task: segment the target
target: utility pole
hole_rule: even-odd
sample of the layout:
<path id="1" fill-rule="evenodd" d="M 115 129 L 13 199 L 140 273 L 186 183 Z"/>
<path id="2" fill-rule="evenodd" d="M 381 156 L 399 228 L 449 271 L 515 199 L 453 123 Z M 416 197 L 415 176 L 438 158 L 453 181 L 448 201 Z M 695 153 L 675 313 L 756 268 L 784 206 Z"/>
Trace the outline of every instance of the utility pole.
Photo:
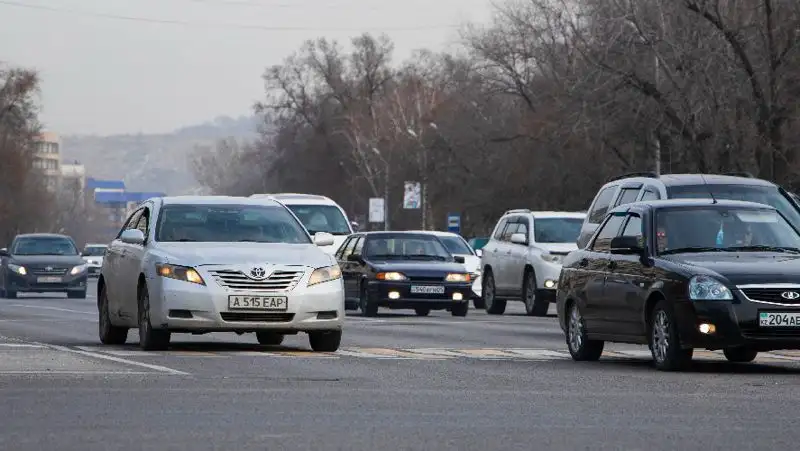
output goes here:
<path id="1" fill-rule="evenodd" d="M 372 147 L 372 151 L 379 157 L 384 166 L 384 230 L 386 231 L 390 230 L 389 219 L 389 202 L 390 180 L 390 166 L 388 162 L 377 147 Z"/>
<path id="2" fill-rule="evenodd" d="M 661 175 L 661 144 L 659 126 L 656 126 L 654 130 L 654 148 L 655 168 L 655 172 L 657 175 Z M 657 52 L 654 51 L 654 82 L 657 92 L 660 88 L 660 63 Z"/>

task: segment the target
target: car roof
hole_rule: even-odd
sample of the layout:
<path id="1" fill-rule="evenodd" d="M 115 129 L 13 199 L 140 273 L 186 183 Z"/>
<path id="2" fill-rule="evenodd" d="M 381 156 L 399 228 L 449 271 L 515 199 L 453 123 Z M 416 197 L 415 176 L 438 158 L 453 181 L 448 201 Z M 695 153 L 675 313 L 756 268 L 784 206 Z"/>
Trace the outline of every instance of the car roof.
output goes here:
<path id="1" fill-rule="evenodd" d="M 312 205 L 330 205 L 339 206 L 336 202 L 325 196 L 313 194 L 293 193 L 277 193 L 273 194 L 254 194 L 250 196 L 250 198 L 257 199 L 274 199 L 288 205 L 295 205 L 299 204 Z"/>
<path id="2" fill-rule="evenodd" d="M 461 235 L 452 232 L 435 230 L 408 230 L 404 232 L 423 234 L 429 234 L 437 236 L 444 236 L 461 237 Z"/>
<path id="3" fill-rule="evenodd" d="M 655 180 L 659 181 L 668 187 L 673 186 L 700 185 L 706 184 L 721 185 L 728 185 L 732 184 L 739 185 L 766 186 L 776 186 L 772 182 L 762 179 L 734 175 L 685 173 L 686 174 L 663 174 L 659 176 L 654 175 L 650 176 L 633 175 L 629 177 L 622 176 L 611 180 L 605 184 L 621 183 L 633 181 L 645 183 L 649 181 L 651 182 Z"/>
<path id="4" fill-rule="evenodd" d="M 667 199 L 663 200 L 642 201 L 618 206 L 611 210 L 610 213 L 624 212 L 636 207 L 654 209 L 654 210 L 661 209 L 687 207 L 706 207 L 729 208 L 760 209 L 768 209 L 775 210 L 774 207 L 756 202 L 720 199 L 715 201 L 711 199 Z"/>
<path id="5" fill-rule="evenodd" d="M 431 231 L 411 231 L 407 230 L 401 231 L 371 231 L 359 232 L 353 235 L 375 236 L 390 235 L 406 235 L 410 236 L 419 235 L 437 235 Z"/>
<path id="6" fill-rule="evenodd" d="M 529 214 L 535 218 L 573 218 L 582 219 L 586 217 L 586 212 L 574 211 L 532 211 L 528 209 L 512 209 L 504 212 L 503 216 L 523 214 Z"/>
<path id="7" fill-rule="evenodd" d="M 248 205 L 259 206 L 270 205 L 279 206 L 280 203 L 268 198 L 254 198 L 234 196 L 170 196 L 161 198 L 164 205 Z"/>
<path id="8" fill-rule="evenodd" d="M 54 233 L 26 233 L 24 234 L 20 234 L 15 237 L 20 238 L 64 238 L 71 239 L 71 237 L 67 235 Z"/>

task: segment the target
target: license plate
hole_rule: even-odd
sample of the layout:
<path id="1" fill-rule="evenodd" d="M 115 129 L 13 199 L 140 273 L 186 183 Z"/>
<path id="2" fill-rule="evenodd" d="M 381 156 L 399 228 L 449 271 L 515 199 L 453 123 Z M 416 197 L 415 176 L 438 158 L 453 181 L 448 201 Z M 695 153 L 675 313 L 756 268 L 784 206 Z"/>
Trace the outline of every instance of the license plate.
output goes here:
<path id="1" fill-rule="evenodd" d="M 410 292 L 413 294 L 445 294 L 445 286 L 418 286 L 412 285 L 410 288 Z"/>
<path id="2" fill-rule="evenodd" d="M 800 312 L 760 312 L 759 317 L 759 326 L 764 327 L 800 327 Z"/>
<path id="3" fill-rule="evenodd" d="M 48 276 L 37 277 L 37 282 L 40 283 L 58 283 L 62 282 L 62 277 Z"/>
<path id="4" fill-rule="evenodd" d="M 231 295 L 229 298 L 229 309 L 234 310 L 288 310 L 288 298 L 281 296 L 253 296 Z"/>

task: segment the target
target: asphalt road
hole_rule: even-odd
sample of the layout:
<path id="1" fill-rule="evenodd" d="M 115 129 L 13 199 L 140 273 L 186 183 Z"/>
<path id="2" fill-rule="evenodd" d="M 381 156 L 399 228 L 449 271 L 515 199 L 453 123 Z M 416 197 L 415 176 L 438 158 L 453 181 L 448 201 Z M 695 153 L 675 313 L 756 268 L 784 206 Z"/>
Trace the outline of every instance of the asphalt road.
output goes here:
<path id="1" fill-rule="evenodd" d="M 311 354 L 305 335 L 289 337 L 281 347 L 258 347 L 254 336 L 227 334 L 198 336 L 176 335 L 167 352 L 139 352 L 135 330 L 129 334 L 129 346 L 101 347 L 97 338 L 96 299 L 70 300 L 57 295 L 0 300 L 0 450 L 104 450 L 125 449 L 260 450 L 307 449 L 342 450 L 469 450 L 548 449 L 701 450 L 720 449 L 795 450 L 800 436 L 800 416 L 795 408 L 800 400 L 800 353 L 760 355 L 756 364 L 728 365 L 717 353 L 699 352 L 693 372 L 663 374 L 652 369 L 646 348 L 614 345 L 600 362 L 577 363 L 570 360 L 555 318 L 528 318 L 519 304 L 509 314 L 499 317 L 472 310 L 466 318 L 453 318 L 443 311 L 424 318 L 390 312 L 377 318 L 349 317 L 341 350 L 333 354 Z"/>

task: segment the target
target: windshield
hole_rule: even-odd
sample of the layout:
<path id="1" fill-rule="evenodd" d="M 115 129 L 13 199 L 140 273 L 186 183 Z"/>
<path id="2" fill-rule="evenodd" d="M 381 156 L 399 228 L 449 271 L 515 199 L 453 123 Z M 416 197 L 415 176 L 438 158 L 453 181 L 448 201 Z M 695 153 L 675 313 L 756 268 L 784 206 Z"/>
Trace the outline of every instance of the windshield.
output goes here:
<path id="1" fill-rule="evenodd" d="M 364 250 L 364 255 L 367 258 L 382 259 L 410 259 L 449 261 L 453 259 L 451 254 L 440 241 L 436 237 L 429 235 L 380 235 L 368 237 L 365 243 Z"/>
<path id="2" fill-rule="evenodd" d="M 536 218 L 534 221 L 534 230 L 535 242 L 540 243 L 574 243 L 578 238 L 580 234 L 583 222 L 583 218 Z"/>
<path id="3" fill-rule="evenodd" d="M 701 198 L 705 199 L 710 198 L 709 190 L 716 199 L 750 201 L 772 206 L 779 211 L 793 224 L 800 227 L 800 213 L 790 200 L 783 195 L 776 186 L 736 185 L 726 185 L 711 184 L 707 185 L 672 186 L 667 188 L 669 198 Z"/>
<path id="4" fill-rule="evenodd" d="M 78 255 L 77 249 L 72 241 L 66 238 L 58 237 L 23 237 L 17 239 L 12 250 L 11 254 L 21 256 L 25 255 L 29 256 L 38 255 Z"/>
<path id="5" fill-rule="evenodd" d="M 169 242 L 251 242 L 274 243 L 299 243 L 306 244 L 311 242 L 303 227 L 283 208 L 278 206 L 230 205 L 168 205 L 163 208 L 159 216 L 156 231 L 156 241 Z"/>
<path id="6" fill-rule="evenodd" d="M 103 256 L 106 249 L 106 247 L 104 246 L 89 246 L 85 247 L 82 254 L 85 256 Z"/>
<path id="7" fill-rule="evenodd" d="M 330 205 L 286 205 L 300 220 L 311 235 L 321 232 L 326 232 L 335 235 L 347 235 L 352 234 L 349 223 L 338 207 Z"/>
<path id="8" fill-rule="evenodd" d="M 473 255 L 472 251 L 467 244 L 463 239 L 457 236 L 439 236 L 440 241 L 444 244 L 446 248 L 451 254 L 458 255 Z"/>
<path id="9" fill-rule="evenodd" d="M 683 252 L 734 251 L 785 250 L 800 249 L 800 236 L 782 216 L 772 209 L 723 208 L 701 207 L 699 208 L 683 208 L 658 211 L 656 217 L 658 254 L 665 254 Z"/>

